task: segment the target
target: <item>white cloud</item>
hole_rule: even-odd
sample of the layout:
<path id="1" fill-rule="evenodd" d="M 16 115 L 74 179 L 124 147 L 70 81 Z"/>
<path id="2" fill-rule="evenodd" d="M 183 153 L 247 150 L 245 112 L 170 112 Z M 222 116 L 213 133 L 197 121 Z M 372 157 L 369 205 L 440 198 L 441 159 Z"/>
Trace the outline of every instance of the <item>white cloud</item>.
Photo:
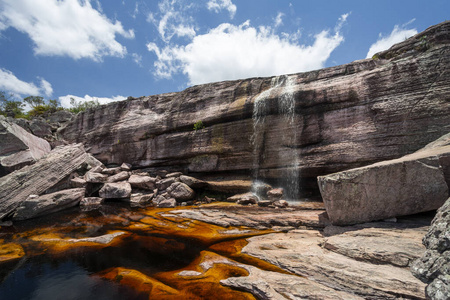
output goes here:
<path id="1" fill-rule="evenodd" d="M 269 27 L 253 28 L 248 21 L 239 26 L 224 23 L 204 34 L 195 36 L 187 46 L 170 45 L 160 49 L 155 43 L 147 44 L 148 50 L 156 54 L 157 60 L 154 64 L 155 69 L 154 74 L 160 78 L 168 78 L 177 73 L 187 74 L 190 84 L 198 84 L 210 82 L 260 76 L 269 76 L 299 72 L 322 68 L 334 49 L 340 45 L 344 39 L 339 31 L 330 32 L 329 30 L 325 30 L 315 35 L 313 45 L 302 45 L 290 38 L 289 34 L 284 33 L 280 36 L 275 34 L 273 29 Z M 346 18 L 343 14 L 334 30 L 340 29 Z"/>
<path id="2" fill-rule="evenodd" d="M 19 98 L 32 95 L 33 96 L 44 95 L 48 97 L 52 95 L 53 91 L 51 84 L 43 78 L 39 78 L 40 80 L 40 87 L 33 83 L 23 81 L 17 78 L 11 71 L 4 69 L 0 69 L 0 90 L 9 92 L 13 94 Z"/>
<path id="3" fill-rule="evenodd" d="M 274 26 L 275 28 L 280 26 L 283 25 L 283 20 L 284 14 L 280 12 L 279 12 L 276 17 L 274 21 Z"/>
<path id="4" fill-rule="evenodd" d="M 94 97 L 87 95 L 83 97 L 76 96 L 72 95 L 68 95 L 64 96 L 60 96 L 59 99 L 60 102 L 62 107 L 66 108 L 70 108 L 71 106 L 70 102 L 72 98 L 76 100 L 78 102 L 85 102 L 97 100 L 101 104 L 105 104 L 117 101 L 125 100 L 128 97 L 120 96 L 115 96 L 110 98 L 102 97 Z"/>
<path id="5" fill-rule="evenodd" d="M 132 55 L 131 55 L 133 59 L 134 62 L 141 67 L 142 67 L 142 56 L 136 53 L 132 53 Z"/>
<path id="6" fill-rule="evenodd" d="M 118 20 L 113 22 L 100 12 L 101 7 L 98 1 L 96 2 L 98 9 L 94 9 L 89 0 L 82 1 L 74 0 L 41 0 L 37 1 L 27 0 L 1 0 L 0 5 L 0 25 L 0 30 L 11 27 L 29 35 L 34 43 L 34 51 L 36 55 L 61 56 L 68 56 L 75 59 L 87 58 L 99 61 L 105 56 L 124 57 L 127 52 L 126 47 L 116 41 L 116 35 L 120 35 L 126 38 L 134 38 L 133 30 L 126 31 Z"/>
<path id="7" fill-rule="evenodd" d="M 383 37 L 380 32 L 379 38 L 375 43 L 371 45 L 367 54 L 366 58 L 370 58 L 375 54 L 381 51 L 387 50 L 393 45 L 397 43 L 401 42 L 414 35 L 419 32 L 415 29 L 409 29 L 403 28 L 414 21 L 414 19 L 407 23 L 401 26 L 395 25 L 392 31 L 389 36 Z"/>
<path id="8" fill-rule="evenodd" d="M 169 43 L 174 36 L 179 37 L 185 37 L 191 40 L 196 34 L 193 18 L 186 13 L 194 4 L 186 4 L 185 2 L 178 0 L 164 0 L 159 3 L 159 13 L 149 13 L 147 17 L 147 22 L 154 24 L 157 28 L 161 38 L 164 42 Z"/>
<path id="9" fill-rule="evenodd" d="M 237 10 L 237 6 L 233 4 L 231 0 L 212 0 L 208 1 L 207 6 L 208 10 L 213 11 L 218 14 L 222 9 L 227 10 L 230 14 L 230 18 L 233 19 Z"/>

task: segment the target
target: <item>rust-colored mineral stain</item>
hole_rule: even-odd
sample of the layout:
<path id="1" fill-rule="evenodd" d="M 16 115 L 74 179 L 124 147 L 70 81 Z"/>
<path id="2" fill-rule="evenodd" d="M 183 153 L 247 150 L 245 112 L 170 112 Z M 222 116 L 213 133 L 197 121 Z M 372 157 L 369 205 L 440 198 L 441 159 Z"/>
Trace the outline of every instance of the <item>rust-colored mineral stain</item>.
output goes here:
<path id="1" fill-rule="evenodd" d="M 0 263 L 5 262 L 11 261 L 23 257 L 25 254 L 23 247 L 20 245 L 12 243 L 6 243 L 8 244 L 4 244 L 0 245 Z"/>
<path id="2" fill-rule="evenodd" d="M 152 298 L 153 295 L 157 295 L 163 297 L 170 297 L 170 299 L 176 299 L 173 297 L 181 294 L 177 290 L 153 278 L 146 275 L 139 271 L 131 269 L 127 269 L 122 267 L 115 268 L 109 269 L 95 275 L 115 282 L 122 285 L 127 286 L 131 288 L 140 293 L 150 294 L 150 299 L 161 299 L 159 298 Z"/>
<path id="3" fill-rule="evenodd" d="M 252 294 L 231 289 L 220 284 L 220 280 L 226 279 L 232 277 L 249 276 L 248 272 L 242 265 L 210 251 L 202 251 L 197 259 L 196 259 L 188 266 L 182 269 L 155 274 L 154 277 L 162 282 L 174 287 L 182 293 L 184 299 L 209 299 L 213 300 L 220 299 L 240 299 L 244 300 L 255 299 Z"/>
<path id="4" fill-rule="evenodd" d="M 226 241 L 215 244 L 208 249 L 217 253 L 231 258 L 239 262 L 254 266 L 263 270 L 276 272 L 286 274 L 292 274 L 268 262 L 244 253 L 242 253 L 242 249 L 249 243 L 246 239 L 235 239 L 237 240 Z"/>

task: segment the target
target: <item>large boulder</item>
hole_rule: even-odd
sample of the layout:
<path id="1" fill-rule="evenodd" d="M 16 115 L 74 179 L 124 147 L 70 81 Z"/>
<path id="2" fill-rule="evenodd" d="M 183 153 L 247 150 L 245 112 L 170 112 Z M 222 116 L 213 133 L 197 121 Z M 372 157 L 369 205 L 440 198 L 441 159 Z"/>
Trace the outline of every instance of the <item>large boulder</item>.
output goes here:
<path id="1" fill-rule="evenodd" d="M 13 217 L 13 220 L 24 220 L 38 217 L 46 215 L 53 213 L 72 207 L 77 206 L 83 198 L 85 193 L 85 188 L 78 188 L 72 189 L 64 190 L 57 192 L 40 196 L 36 195 L 31 195 L 24 201 L 21 204 L 17 209 Z"/>
<path id="2" fill-rule="evenodd" d="M 438 209 L 449 196 L 449 191 L 444 170 L 448 170 L 447 159 L 450 155 L 450 146 L 435 147 L 428 147 L 410 155 L 398 159 L 382 162 L 367 166 L 318 177 L 319 186 L 326 209 L 331 222 L 335 225 L 342 225 L 360 223 L 423 212 Z"/>
<path id="3" fill-rule="evenodd" d="M 132 190 L 131 185 L 127 182 L 117 182 L 115 183 L 107 183 L 100 189 L 99 193 L 100 197 L 104 198 L 105 199 L 114 199 L 129 198 L 131 195 Z"/>
<path id="4" fill-rule="evenodd" d="M 7 173 L 19 169 L 24 166 L 32 164 L 43 156 L 51 151 L 51 147 L 48 142 L 28 132 L 17 124 L 10 122 L 9 123 L 5 117 L 0 116 L 0 177 L 3 169 L 3 173 Z"/>
<path id="5" fill-rule="evenodd" d="M 134 174 L 129 177 L 128 181 L 134 189 L 135 188 L 148 190 L 152 190 L 156 188 L 156 178 L 144 175 L 136 175 Z"/>
<path id="6" fill-rule="evenodd" d="M 173 182 L 167 189 L 167 193 L 172 197 L 181 202 L 184 201 L 190 200 L 195 196 L 195 192 L 187 185 L 181 182 Z"/>
<path id="7" fill-rule="evenodd" d="M 431 299 L 442 300 L 447 299 L 450 294 L 450 197 L 441 208 L 437 212 L 427 233 L 423 238 L 423 244 L 426 246 L 427 250 L 422 257 L 414 262 L 411 268 L 412 271 L 415 276 L 424 282 L 428 284 L 426 291 L 427 296 Z"/>
<path id="8" fill-rule="evenodd" d="M 66 178 L 76 170 L 80 168 L 84 168 L 92 163 L 99 163 L 85 152 L 84 148 L 80 143 L 71 145 L 58 147 L 54 149 L 44 157 L 43 157 L 34 164 L 23 168 L 1 178 L 0 183 L 0 220 L 11 214 L 29 195 L 40 195 Z"/>

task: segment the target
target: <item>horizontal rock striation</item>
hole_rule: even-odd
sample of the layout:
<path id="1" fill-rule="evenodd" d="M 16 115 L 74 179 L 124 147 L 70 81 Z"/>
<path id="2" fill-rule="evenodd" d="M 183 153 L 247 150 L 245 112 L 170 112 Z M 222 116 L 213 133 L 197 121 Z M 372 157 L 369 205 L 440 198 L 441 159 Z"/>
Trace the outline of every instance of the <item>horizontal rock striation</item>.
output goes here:
<path id="1" fill-rule="evenodd" d="M 113 103 L 78 114 L 73 121 L 58 132 L 68 142 L 82 142 L 93 155 L 104 163 L 120 164 L 125 161 L 139 167 L 162 167 L 202 175 L 230 174 L 234 176 L 252 174 L 252 170 L 257 169 L 259 178 L 276 180 L 285 177 L 290 168 L 297 168 L 304 184 L 317 188 L 315 177 L 398 157 L 415 151 L 450 130 L 450 72 L 450 21 L 445 21 L 369 59 L 359 60 L 349 64 L 276 78 L 277 86 L 273 86 L 274 78 L 258 78 L 214 83 L 191 87 L 181 92 L 144 97 Z M 292 118 L 287 123 L 280 100 L 288 94 L 294 98 Z M 253 118 L 256 100 L 264 102 L 264 125 L 256 127 Z M 204 125 L 203 129 L 193 130 L 194 123 L 201 120 Z M 258 132 L 257 146 L 253 142 L 255 127 Z M 299 162 L 292 167 L 293 157 Z"/>

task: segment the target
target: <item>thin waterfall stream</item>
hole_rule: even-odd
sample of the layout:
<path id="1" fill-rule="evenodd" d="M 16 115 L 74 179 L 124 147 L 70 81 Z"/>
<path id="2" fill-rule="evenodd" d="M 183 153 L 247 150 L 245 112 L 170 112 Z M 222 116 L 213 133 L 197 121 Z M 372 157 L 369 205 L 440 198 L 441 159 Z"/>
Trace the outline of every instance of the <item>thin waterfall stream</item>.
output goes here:
<path id="1" fill-rule="evenodd" d="M 277 159 L 282 162 L 287 161 L 281 168 L 282 178 L 276 183 L 285 190 L 284 191 L 287 200 L 294 201 L 298 200 L 300 196 L 300 172 L 299 167 L 300 163 L 298 146 L 296 147 L 298 136 L 296 122 L 297 115 L 295 111 L 295 96 L 294 98 L 296 76 L 282 76 L 272 77 L 270 88 L 260 93 L 256 98 L 254 102 L 253 115 L 253 134 L 251 140 L 253 148 L 253 192 L 260 197 L 260 188 L 263 184 L 260 174 L 263 163 L 264 165 L 267 140 L 269 127 L 275 125 L 270 123 L 266 120 L 270 113 L 269 104 L 269 100 L 276 98 L 276 104 L 278 108 L 278 114 L 282 116 L 282 127 L 278 138 L 282 141 L 278 146 L 282 148 L 277 152 Z"/>

